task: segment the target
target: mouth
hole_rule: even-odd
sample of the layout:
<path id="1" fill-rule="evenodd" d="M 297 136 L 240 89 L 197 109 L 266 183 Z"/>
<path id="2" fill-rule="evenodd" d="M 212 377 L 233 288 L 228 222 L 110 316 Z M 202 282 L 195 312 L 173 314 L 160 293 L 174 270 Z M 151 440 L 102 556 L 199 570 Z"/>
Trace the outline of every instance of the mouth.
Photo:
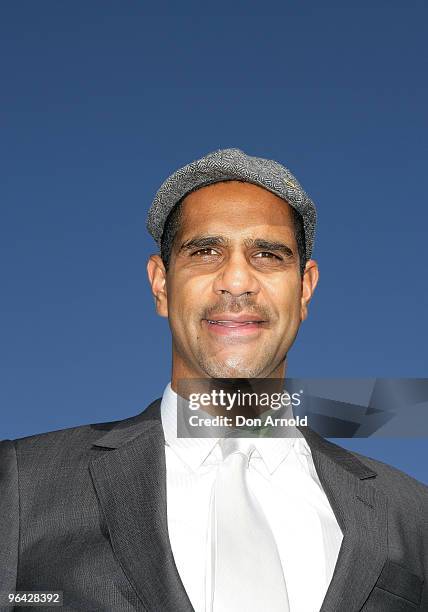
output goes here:
<path id="1" fill-rule="evenodd" d="M 227 320 L 214 320 L 206 319 L 205 321 L 211 325 L 217 325 L 226 327 L 231 328 L 235 328 L 247 326 L 252 325 L 259 325 L 265 322 L 264 321 L 258 320 L 239 321 Z"/>
<path id="2" fill-rule="evenodd" d="M 212 319 L 203 319 L 203 322 L 209 331 L 217 335 L 234 337 L 245 336 L 259 333 L 266 326 L 267 321 L 260 318 L 256 315 L 252 314 L 253 315 L 225 316 L 219 316 Z"/>

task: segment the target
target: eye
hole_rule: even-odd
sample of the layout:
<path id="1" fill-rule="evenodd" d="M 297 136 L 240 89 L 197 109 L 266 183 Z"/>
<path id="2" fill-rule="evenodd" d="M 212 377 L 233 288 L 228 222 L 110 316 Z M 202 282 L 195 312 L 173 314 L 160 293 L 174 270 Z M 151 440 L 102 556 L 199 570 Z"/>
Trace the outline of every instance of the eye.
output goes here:
<path id="1" fill-rule="evenodd" d="M 200 249 L 191 253 L 191 256 L 211 256 L 219 253 L 212 248 L 208 247 Z"/>
<path id="2" fill-rule="evenodd" d="M 282 258 L 279 256 L 273 253 L 269 252 L 260 252 L 256 254 L 255 255 L 256 258 L 260 258 L 275 259 L 279 261 L 282 261 Z"/>

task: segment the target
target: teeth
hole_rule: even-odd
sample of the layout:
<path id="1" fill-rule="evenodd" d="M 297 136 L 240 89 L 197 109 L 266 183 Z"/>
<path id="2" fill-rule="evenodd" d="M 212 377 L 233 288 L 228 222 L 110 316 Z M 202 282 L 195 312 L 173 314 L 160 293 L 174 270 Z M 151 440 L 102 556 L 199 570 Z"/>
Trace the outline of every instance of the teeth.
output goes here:
<path id="1" fill-rule="evenodd" d="M 209 320 L 207 321 L 211 324 L 216 324 L 223 325 L 228 324 L 234 326 L 242 326 L 250 324 L 259 323 L 261 322 L 259 321 L 252 321 L 238 322 L 230 321 L 224 320 L 226 321 L 219 321 Z"/>

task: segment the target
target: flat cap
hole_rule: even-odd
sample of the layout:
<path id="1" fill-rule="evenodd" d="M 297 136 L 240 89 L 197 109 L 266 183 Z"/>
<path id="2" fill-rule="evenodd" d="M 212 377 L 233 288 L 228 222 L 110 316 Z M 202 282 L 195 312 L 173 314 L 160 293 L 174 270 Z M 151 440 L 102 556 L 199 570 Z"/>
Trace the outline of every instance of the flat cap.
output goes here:
<path id="1" fill-rule="evenodd" d="M 316 212 L 315 205 L 305 192 L 297 180 L 288 169 L 276 161 L 247 155 L 242 150 L 235 148 L 228 148 L 215 151 L 177 170 L 164 181 L 157 192 L 148 212 L 146 227 L 160 247 L 164 225 L 169 213 L 176 203 L 194 190 L 217 182 L 229 180 L 240 180 L 261 186 L 285 200 L 302 215 L 304 227 L 307 260 L 311 258 L 314 241 L 316 221 Z"/>

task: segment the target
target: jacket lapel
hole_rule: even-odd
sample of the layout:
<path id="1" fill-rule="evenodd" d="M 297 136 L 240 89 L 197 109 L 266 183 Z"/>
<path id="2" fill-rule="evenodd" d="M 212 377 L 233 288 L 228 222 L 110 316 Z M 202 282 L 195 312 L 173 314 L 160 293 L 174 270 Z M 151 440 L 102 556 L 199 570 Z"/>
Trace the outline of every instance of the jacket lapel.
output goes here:
<path id="1" fill-rule="evenodd" d="M 160 400 L 156 400 L 148 409 L 141 414 L 116 424 L 110 431 L 95 442 L 100 451 L 100 456 L 92 460 L 89 468 L 97 494 L 108 528 L 114 554 L 146 610 L 161 610 L 167 612 L 193 612 L 193 608 L 185 590 L 176 567 L 168 535 L 166 499 L 166 473 L 164 449 L 164 439 L 159 410 Z"/>
<path id="2" fill-rule="evenodd" d="M 359 612 L 376 582 L 387 558 L 387 499 L 383 493 L 373 485 L 377 474 L 346 450 L 324 439 L 311 429 L 302 427 L 300 430 L 309 444 L 317 473 L 343 533 L 343 539 L 335 569 L 320 612 Z"/>

